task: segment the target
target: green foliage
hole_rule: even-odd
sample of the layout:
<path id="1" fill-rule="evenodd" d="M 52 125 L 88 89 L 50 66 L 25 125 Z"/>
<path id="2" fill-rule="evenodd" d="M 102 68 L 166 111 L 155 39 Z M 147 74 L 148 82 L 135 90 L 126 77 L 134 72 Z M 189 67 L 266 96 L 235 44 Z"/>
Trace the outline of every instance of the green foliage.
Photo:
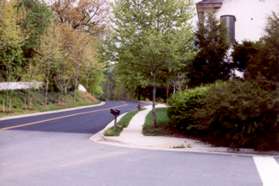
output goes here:
<path id="1" fill-rule="evenodd" d="M 122 131 L 122 130 L 128 126 L 130 121 L 133 117 L 134 116 L 137 114 L 137 111 L 132 111 L 134 112 L 130 112 L 126 114 L 126 115 L 121 118 L 119 122 L 117 122 L 117 126 L 114 126 L 106 130 L 104 134 L 106 136 L 119 136 Z"/>
<path id="2" fill-rule="evenodd" d="M 12 1 L 4 3 L 2 9 L 0 13 L 0 80 L 3 81 L 10 81 L 18 79 L 18 74 L 20 74 L 20 69 L 22 62 L 22 51 L 21 47 L 22 45 L 23 39 L 18 26 L 17 24 L 17 20 L 16 13 L 13 7 L 14 7 L 14 1 Z"/>
<path id="3" fill-rule="evenodd" d="M 265 81 L 270 81 L 274 82 L 278 84 L 279 82 L 279 49 L 278 51 L 279 45 L 279 19 L 278 14 L 273 13 L 275 14 L 268 19 L 268 24 L 266 28 L 266 34 L 262 39 L 262 45 L 258 52 L 250 61 L 248 65 L 247 70 L 245 74 L 246 78 L 251 79 L 257 80 L 258 82 Z"/>
<path id="4" fill-rule="evenodd" d="M 213 15 L 209 15 L 209 16 L 199 22 L 198 27 L 198 31 L 195 33 L 196 37 L 196 44 L 199 50 L 193 62 L 189 66 L 188 75 L 189 81 L 189 85 L 192 87 L 215 82 L 217 80 L 228 80 L 230 73 L 230 66 L 228 62 L 227 64 L 226 57 L 227 51 L 229 47 L 229 44 L 227 40 L 226 33 L 226 29 L 223 24 L 217 21 Z"/>
<path id="5" fill-rule="evenodd" d="M 41 37 L 40 46 L 38 49 L 40 55 L 36 55 L 37 62 L 37 66 L 47 89 L 53 91 L 53 90 L 58 90 L 66 95 L 69 90 L 76 89 L 80 81 L 86 87 L 89 92 L 96 94 L 101 94 L 102 90 L 100 86 L 103 78 L 102 70 L 103 65 L 96 61 L 95 56 L 94 44 L 95 40 L 90 37 L 86 34 L 77 32 L 67 25 L 57 25 L 53 22 Z"/>
<path id="6" fill-rule="evenodd" d="M 86 105 L 95 104 L 97 100 L 93 98 L 84 93 L 77 93 L 75 101 L 74 100 L 74 93 L 70 92 L 69 94 L 64 96 L 57 92 L 49 92 L 49 104 L 47 105 L 44 104 L 44 92 L 40 90 L 18 90 L 14 91 L 0 91 L 0 117 L 10 115 L 14 115 L 19 114 L 45 111 L 73 107 Z M 7 94 L 10 97 L 7 100 Z"/>
<path id="7" fill-rule="evenodd" d="M 168 103 L 170 106 L 168 109 L 168 114 L 170 118 L 172 123 L 176 126 L 176 128 L 182 131 L 191 130 L 195 129 L 198 123 L 199 124 L 195 117 L 195 113 L 196 113 L 198 109 L 202 108 L 205 104 L 203 100 L 206 96 L 208 93 L 209 86 L 200 86 L 202 87 L 197 87 L 193 89 L 189 89 L 184 91 L 179 92 L 173 95 L 168 101 Z"/>
<path id="8" fill-rule="evenodd" d="M 204 101 L 206 104 L 200 109 L 196 113 L 194 117 L 199 121 L 198 128 L 209 133 L 209 140 L 210 140 L 219 145 L 226 145 L 234 148 L 247 147 L 258 149 L 265 149 L 274 148 L 279 149 L 279 142 L 277 138 L 277 135 L 279 131 L 278 115 L 279 107 L 279 100 L 270 93 L 260 88 L 257 84 L 250 82 L 231 81 L 220 87 L 214 87 L 210 89 Z"/>
<path id="9" fill-rule="evenodd" d="M 47 107 L 52 104 L 52 94 L 59 94 L 66 102 L 68 98 L 67 95 L 74 92 L 73 101 L 79 103 L 79 96 L 76 90 L 81 81 L 91 93 L 98 94 L 102 94 L 101 84 L 103 79 L 103 65 L 96 60 L 96 45 L 98 38 L 93 36 L 83 29 L 74 29 L 68 22 L 78 19 L 83 20 L 82 27 L 87 28 L 87 26 L 83 24 L 89 21 L 91 24 L 95 24 L 96 20 L 88 20 L 87 18 L 93 15 L 98 17 L 98 21 L 104 20 L 97 9 L 94 15 L 92 12 L 97 6 L 100 7 L 100 3 L 96 4 L 90 0 L 88 1 L 81 1 L 78 6 L 82 8 L 82 14 L 87 15 L 86 19 L 81 17 L 74 17 L 80 12 L 76 12 L 67 18 L 67 23 L 62 23 L 56 22 L 58 14 L 54 14 L 48 3 L 40 0 L 0 0 L 0 81 L 44 81 L 44 106 Z M 25 104 L 14 97 L 13 91 L 6 91 L 3 100 L 3 108 L 7 107 L 10 111 L 13 106 L 13 102 Z M 26 100 L 28 100 L 28 107 L 34 103 L 36 106 L 36 100 L 32 99 L 32 94 L 26 93 Z M 72 0 L 67 2 L 73 4 Z M 102 32 L 99 29 L 98 33 Z"/>
<path id="10" fill-rule="evenodd" d="M 170 107 L 168 112 L 170 116 L 172 123 L 176 125 L 180 131 L 184 132 L 216 145 L 221 146 L 226 146 L 234 148 L 251 148 L 263 150 L 274 149 L 279 150 L 279 141 L 278 137 L 279 129 L 279 106 L 278 91 L 270 92 L 264 90 L 254 82 L 244 81 L 229 81 L 222 83 L 218 83 L 209 87 L 199 88 L 177 94 L 170 101 Z M 182 128 L 181 125 L 186 127 Z"/>
<path id="11" fill-rule="evenodd" d="M 158 127 L 154 128 L 153 126 L 152 119 L 152 112 L 148 113 L 148 114 L 146 117 L 145 123 L 142 131 L 144 135 L 151 136 L 158 136 L 171 135 L 175 133 L 173 130 L 174 129 L 170 127 L 170 118 L 168 117 L 167 108 L 158 108 L 156 109 L 157 117 L 157 121 Z"/>
<path id="12" fill-rule="evenodd" d="M 35 52 L 32 50 L 35 50 L 40 44 L 40 38 L 41 36 L 45 31 L 48 27 L 51 22 L 52 14 L 52 13 L 49 7 L 44 3 L 40 1 L 36 0 L 21 0 L 18 4 L 19 13 L 23 14 L 22 15 L 22 19 L 20 23 L 20 25 L 22 29 L 26 36 L 23 47 L 25 52 L 26 57 L 32 57 L 33 54 L 27 52 Z"/>
<path id="13" fill-rule="evenodd" d="M 234 45 L 234 49 L 232 55 L 233 60 L 234 64 L 234 67 L 241 71 L 245 71 L 250 60 L 257 54 L 260 47 L 260 43 L 257 43 L 249 41 L 244 41 L 243 43 Z"/>
<path id="14" fill-rule="evenodd" d="M 182 59 L 185 59 L 192 54 L 192 37 L 193 37 L 191 25 L 189 21 L 192 15 L 191 5 L 181 0 L 170 0 L 164 1 L 156 0 L 151 3 L 148 1 L 138 1 L 120 0 L 115 3 L 113 14 L 114 12 L 114 17 L 113 21 L 115 26 L 112 32 L 104 43 L 103 50 L 106 55 L 102 59 L 109 63 L 116 63 L 116 68 L 118 75 L 125 87 L 134 92 L 138 86 L 156 85 L 166 83 L 166 79 L 180 67 Z"/>
<path id="15" fill-rule="evenodd" d="M 104 136 L 119 136 L 123 129 L 119 127 L 112 127 L 108 129 L 107 129 L 104 134 Z"/>
<path id="16" fill-rule="evenodd" d="M 193 37 L 191 21 L 193 11 L 190 3 L 183 0 L 155 0 L 151 2 L 142 0 L 137 1 L 123 0 L 119 0 L 115 2 L 113 9 L 113 27 L 112 32 L 108 38 L 110 42 L 108 46 L 103 48 L 110 48 L 115 50 L 107 54 L 113 55 L 102 59 L 114 59 L 114 61 L 105 61 L 111 64 L 114 63 L 120 80 L 129 91 L 134 92 L 139 87 L 153 86 L 152 92 L 153 112 L 156 99 L 156 88 L 160 85 L 166 85 L 169 81 L 182 66 L 182 61 L 188 60 L 189 56 L 192 56 L 193 50 Z M 156 127 L 156 115 L 154 111 L 153 117 L 154 125 Z"/>

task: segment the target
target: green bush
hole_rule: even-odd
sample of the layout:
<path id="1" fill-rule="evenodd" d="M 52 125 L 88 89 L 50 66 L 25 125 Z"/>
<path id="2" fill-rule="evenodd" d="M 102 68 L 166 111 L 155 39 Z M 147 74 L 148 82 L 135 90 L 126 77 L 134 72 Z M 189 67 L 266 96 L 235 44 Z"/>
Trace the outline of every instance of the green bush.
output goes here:
<path id="1" fill-rule="evenodd" d="M 217 145 L 222 145 L 234 148 L 248 147 L 263 150 L 274 149 L 279 149 L 279 141 L 278 137 L 279 131 L 278 118 L 279 108 L 279 100 L 273 94 L 262 89 L 255 83 L 246 81 L 244 82 L 238 81 L 231 81 L 221 86 L 215 86 L 210 88 L 207 95 L 203 101 L 205 104 L 193 116 L 199 124 L 198 128 L 208 132 L 208 140 Z"/>
<path id="2" fill-rule="evenodd" d="M 204 87 L 199 87 L 192 89 L 186 90 L 173 95 L 168 101 L 168 103 L 170 106 L 168 110 L 168 114 L 171 121 L 176 127 L 178 129 L 183 131 L 193 129 L 193 128 L 196 124 L 197 121 L 194 117 L 194 113 L 204 105 L 203 99 L 207 94 L 209 87 L 210 86 L 202 86 Z"/>
<path id="3" fill-rule="evenodd" d="M 168 113 L 172 123 L 181 131 L 187 134 L 194 136 L 218 146 L 226 146 L 234 148 L 252 148 L 260 150 L 279 150 L 279 91 L 270 92 L 263 89 L 256 83 L 248 81 L 229 81 L 222 83 L 217 83 L 209 86 L 192 89 L 173 95 L 169 102 L 170 106 Z"/>
<path id="4" fill-rule="evenodd" d="M 261 43 L 259 42 L 243 41 L 243 43 L 234 45 L 234 49 L 232 53 L 233 63 L 234 61 L 234 67 L 243 72 L 244 71 L 245 71 L 249 62 L 259 51 L 259 49 L 261 45 Z"/>
<path id="5" fill-rule="evenodd" d="M 266 31 L 265 35 L 261 38 L 260 42 L 258 42 L 258 48 L 256 53 L 250 59 L 248 63 L 247 68 L 245 71 L 245 78 L 248 79 L 256 80 L 257 82 L 261 84 L 264 82 L 264 84 L 268 81 L 278 86 L 279 82 L 279 49 L 278 51 L 279 43 L 279 14 L 277 13 L 273 13 L 273 15 L 268 18 L 268 23 L 265 29 Z M 274 85 L 270 88 L 274 89 Z"/>

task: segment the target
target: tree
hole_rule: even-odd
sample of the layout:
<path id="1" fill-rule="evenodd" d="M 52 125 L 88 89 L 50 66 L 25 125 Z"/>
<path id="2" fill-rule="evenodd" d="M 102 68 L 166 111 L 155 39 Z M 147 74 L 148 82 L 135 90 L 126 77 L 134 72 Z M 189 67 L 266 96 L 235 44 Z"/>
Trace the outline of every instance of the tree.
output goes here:
<path id="1" fill-rule="evenodd" d="M 19 77 L 20 72 L 19 74 L 20 67 L 22 63 L 22 49 L 21 49 L 23 41 L 22 35 L 21 35 L 19 26 L 17 24 L 17 17 L 15 9 L 14 10 L 15 2 L 12 0 L 10 1 L 5 1 L 2 6 L 3 6 L 1 11 L 0 14 L 0 79 L 3 81 L 8 81 L 17 80 Z"/>
<path id="2" fill-rule="evenodd" d="M 84 50 L 84 53 L 82 59 L 84 61 L 82 66 L 81 67 L 81 73 L 80 82 L 86 87 L 88 91 L 94 95 L 96 95 L 100 96 L 103 92 L 102 87 L 104 66 L 97 58 L 97 47 L 98 43 L 97 39 L 90 39 L 88 45 Z"/>
<path id="3" fill-rule="evenodd" d="M 110 59 L 114 60 L 116 70 L 121 81 L 128 88 L 134 91 L 138 87 L 145 87 L 149 85 L 153 87 L 152 110 L 154 127 L 157 127 L 156 120 L 155 104 L 156 102 L 156 88 L 160 85 L 165 84 L 171 74 L 182 67 L 182 60 L 186 60 L 193 52 L 192 33 L 192 29 L 190 21 L 192 17 L 192 10 L 191 5 L 183 0 L 155 0 L 151 2 L 143 0 L 117 0 L 113 9 L 114 16 L 113 18 L 112 31 L 110 39 L 110 44 L 114 47 L 108 47 L 112 50 Z"/>
<path id="4" fill-rule="evenodd" d="M 95 55 L 95 47 L 94 45 L 95 41 L 88 34 L 74 30 L 71 26 L 64 24 L 55 24 L 54 21 L 42 37 L 40 46 L 37 57 L 39 64 L 38 68 L 41 69 L 41 74 L 43 74 L 43 79 L 45 83 L 45 92 L 46 104 L 47 102 L 47 92 L 50 90 L 58 90 L 65 95 L 70 91 L 76 91 L 80 82 L 85 83 L 86 88 L 90 90 L 90 87 L 94 93 L 101 93 L 100 84 L 102 77 L 102 65 L 97 62 Z"/>
<path id="5" fill-rule="evenodd" d="M 56 20 L 63 30 L 62 39 L 63 46 L 65 54 L 65 60 L 72 69 L 72 74 L 71 78 L 66 78 L 65 81 L 61 81 L 61 74 L 57 76 L 59 84 L 63 82 L 67 82 L 70 80 L 68 84 L 70 89 L 76 90 L 80 82 L 84 83 L 87 89 L 93 93 L 100 94 L 102 93 L 100 85 L 102 81 L 102 77 L 103 65 L 96 60 L 96 45 L 99 35 L 101 35 L 106 25 L 106 18 L 108 11 L 108 5 L 106 1 L 100 0 L 56 0 L 50 5 L 55 14 Z"/>
<path id="6" fill-rule="evenodd" d="M 21 74 L 22 56 L 22 50 L 21 48 L 23 40 L 22 36 L 20 32 L 20 29 L 17 24 L 17 18 L 15 8 L 14 10 L 15 2 L 13 0 L 5 1 L 0 4 L 1 11 L 0 14 L 0 81 L 15 81 L 20 78 L 19 74 Z M 10 92 L 6 90 L 6 98 L 4 103 L 3 101 L 3 111 L 6 110 L 4 105 L 8 104 L 8 111 L 11 111 L 12 100 L 10 97 Z"/>
<path id="7" fill-rule="evenodd" d="M 104 30 L 106 22 L 106 16 L 108 12 L 108 5 L 106 1 L 104 0 L 55 0 L 51 7 L 52 7 L 52 9 L 56 14 L 57 20 L 61 23 L 66 23 L 70 25 L 74 29 L 81 30 L 89 33 L 94 35 L 98 34 Z"/>
<path id="8" fill-rule="evenodd" d="M 245 41 L 244 42 L 240 44 L 236 44 L 233 51 L 232 56 L 234 64 L 234 67 L 238 70 L 244 72 L 246 69 L 249 62 L 257 53 L 259 49 L 260 45 L 261 44 L 257 42 Z"/>
<path id="9" fill-rule="evenodd" d="M 61 61 L 63 61 L 63 49 L 61 43 L 61 33 L 58 27 L 53 23 L 49 27 L 46 32 L 42 35 L 39 48 L 38 51 L 40 55 L 36 55 L 36 61 L 38 61 L 38 64 L 39 74 L 41 74 L 43 82 L 44 82 L 44 90 L 45 100 L 44 102 L 46 106 L 48 103 L 48 93 L 50 88 L 53 89 L 55 83 L 54 80 L 55 75 L 58 73 L 58 66 Z"/>
<path id="10" fill-rule="evenodd" d="M 261 39 L 261 46 L 258 51 L 256 55 L 250 60 L 245 75 L 246 78 L 251 79 L 262 81 L 268 81 L 279 84 L 279 49 L 278 51 L 279 45 L 279 18 L 278 14 L 274 13 L 273 14 L 268 20 L 268 24 L 266 28 L 266 32 L 265 36 Z"/>
<path id="11" fill-rule="evenodd" d="M 46 4 L 39 0 L 20 0 L 17 5 L 19 12 L 18 10 L 18 15 L 20 20 L 20 24 L 23 34 L 24 32 L 25 38 L 23 48 L 25 58 L 30 59 L 35 56 L 36 50 L 40 44 L 40 38 L 44 32 L 45 32 L 52 20 L 52 13 L 50 9 Z"/>
<path id="12" fill-rule="evenodd" d="M 198 86 L 202 84 L 206 84 L 215 82 L 217 80 L 225 80 L 229 78 L 230 72 L 230 64 L 225 60 L 226 56 L 229 46 L 226 36 L 226 29 L 223 24 L 217 21 L 213 15 L 209 14 L 208 16 L 201 20 L 198 24 L 198 29 L 196 33 L 195 32 L 196 38 L 196 44 L 198 49 L 198 53 L 190 66 L 188 76 L 190 81 L 189 84 L 191 86 Z"/>

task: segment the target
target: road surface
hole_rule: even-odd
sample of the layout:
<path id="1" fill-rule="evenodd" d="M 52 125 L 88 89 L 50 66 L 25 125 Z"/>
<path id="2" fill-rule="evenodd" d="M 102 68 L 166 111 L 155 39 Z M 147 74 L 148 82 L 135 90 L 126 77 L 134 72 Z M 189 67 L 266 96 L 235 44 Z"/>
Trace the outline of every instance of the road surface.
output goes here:
<path id="1" fill-rule="evenodd" d="M 262 179 L 257 170 L 253 157 L 230 156 L 201 154 L 177 152 L 154 151 L 122 148 L 104 145 L 96 144 L 89 140 L 90 137 L 105 127 L 107 123 L 112 120 L 112 116 L 108 113 L 110 108 L 119 108 L 122 113 L 128 111 L 137 109 L 135 103 L 118 101 L 120 102 L 108 102 L 102 106 L 58 113 L 1 121 L 0 122 L 0 185 L 3 186 L 150 186 L 245 186 L 258 186 L 262 185 Z"/>

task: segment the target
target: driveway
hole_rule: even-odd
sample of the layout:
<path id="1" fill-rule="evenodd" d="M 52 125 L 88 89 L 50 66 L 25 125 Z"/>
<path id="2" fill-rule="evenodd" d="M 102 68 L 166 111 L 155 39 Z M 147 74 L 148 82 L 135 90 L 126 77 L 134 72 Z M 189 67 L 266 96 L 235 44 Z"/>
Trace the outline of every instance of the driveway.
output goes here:
<path id="1" fill-rule="evenodd" d="M 136 103 L 119 102 L 108 102 L 103 106 L 78 110 L 12 120 L 0 121 L 0 154 L 0 183 L 4 186 L 119 186 L 187 186 L 261 186 L 262 182 L 258 173 L 252 157 L 229 156 L 201 154 L 178 152 L 153 151 L 124 148 L 95 144 L 88 138 L 102 129 L 113 119 L 108 110 L 113 107 L 118 107 L 122 113 L 128 111 L 136 109 Z"/>

